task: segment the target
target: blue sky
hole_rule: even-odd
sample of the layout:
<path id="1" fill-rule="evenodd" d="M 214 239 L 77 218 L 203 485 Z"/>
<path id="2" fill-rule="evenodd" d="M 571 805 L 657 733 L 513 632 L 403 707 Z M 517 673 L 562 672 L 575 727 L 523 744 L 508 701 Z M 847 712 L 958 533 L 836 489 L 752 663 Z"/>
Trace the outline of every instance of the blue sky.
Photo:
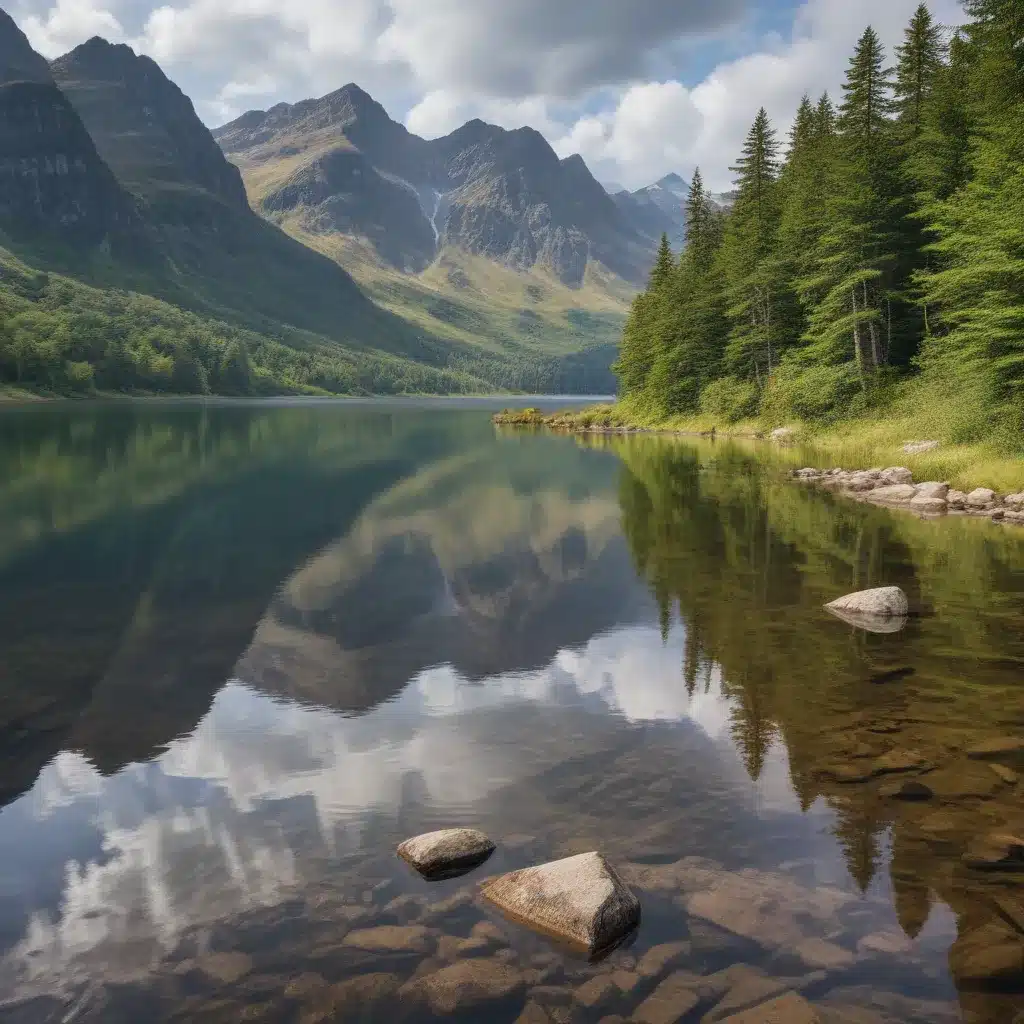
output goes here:
<path id="1" fill-rule="evenodd" d="M 512 128 L 528 124 L 542 131 L 560 155 L 580 152 L 598 177 L 639 188 L 673 169 L 688 177 L 698 163 L 714 190 L 729 187 L 729 167 L 759 106 L 764 105 L 782 134 L 803 92 L 838 91 L 852 45 L 869 23 L 890 47 L 898 42 L 918 0 L 485 0 L 157 0 L 17 0 L 8 8 L 38 50 L 52 59 L 95 34 L 148 53 L 191 96 L 201 117 L 212 127 L 249 110 L 323 94 L 354 80 L 412 130 L 429 137 L 446 133 L 473 116 Z M 947 25 L 961 19 L 958 0 L 932 0 L 933 15 Z"/>

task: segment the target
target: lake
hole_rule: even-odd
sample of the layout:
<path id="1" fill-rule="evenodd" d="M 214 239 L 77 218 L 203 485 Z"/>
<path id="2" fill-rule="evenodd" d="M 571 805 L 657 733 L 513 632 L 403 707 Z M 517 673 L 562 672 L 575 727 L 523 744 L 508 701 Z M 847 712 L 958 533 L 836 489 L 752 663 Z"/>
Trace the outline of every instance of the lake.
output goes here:
<path id="1" fill-rule="evenodd" d="M 1024 870 L 979 870 L 975 850 L 993 834 L 1024 837 L 1024 531 L 963 517 L 929 522 L 792 484 L 783 471 L 793 455 L 748 444 L 635 436 L 578 438 L 499 430 L 489 420 L 501 401 L 69 402 L 0 410 L 0 1020 L 5 1022 L 324 1021 L 681 1022 L 724 1020 L 786 992 L 824 1024 L 1024 1022 Z M 628 943 L 593 963 L 506 919 L 479 900 L 479 882 L 497 873 L 596 848 L 640 896 L 643 922 Z M 498 844 L 493 858 L 464 877 L 427 883 L 394 854 L 402 839 L 457 824 L 481 828 Z M 850 591 L 891 583 L 906 590 L 914 613 L 898 633 L 865 633 L 825 613 L 823 603 Z"/>

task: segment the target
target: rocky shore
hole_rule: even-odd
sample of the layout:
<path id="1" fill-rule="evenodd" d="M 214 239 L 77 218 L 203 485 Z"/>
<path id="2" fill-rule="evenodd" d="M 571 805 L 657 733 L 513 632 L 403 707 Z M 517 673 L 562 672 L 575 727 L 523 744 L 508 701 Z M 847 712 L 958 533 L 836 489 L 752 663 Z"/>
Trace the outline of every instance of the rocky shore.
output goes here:
<path id="1" fill-rule="evenodd" d="M 976 488 L 969 493 L 951 488 L 947 482 L 929 481 L 915 484 L 910 470 L 904 467 L 850 471 L 837 468 L 825 470 L 808 467 L 792 471 L 792 478 L 800 482 L 840 492 L 845 496 L 886 506 L 903 508 L 926 517 L 954 514 L 980 516 L 1006 523 L 1024 524 L 1024 491 L 1002 495 L 988 488 Z"/>

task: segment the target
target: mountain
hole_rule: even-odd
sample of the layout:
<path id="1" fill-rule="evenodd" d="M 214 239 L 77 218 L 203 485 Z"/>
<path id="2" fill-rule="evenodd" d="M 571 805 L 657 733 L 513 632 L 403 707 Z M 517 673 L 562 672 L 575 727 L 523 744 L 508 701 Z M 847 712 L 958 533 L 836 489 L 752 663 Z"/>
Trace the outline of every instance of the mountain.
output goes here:
<path id="1" fill-rule="evenodd" d="M 47 62 L 33 50 L 24 34 L 7 14 L 0 10 L 0 224 L 16 238 L 37 240 L 42 236 L 81 246 L 98 246 L 105 243 L 127 244 L 142 230 L 133 203 L 98 154 L 93 141 L 70 103 L 55 84 Z"/>
<path id="2" fill-rule="evenodd" d="M 602 186 L 608 194 L 613 196 L 619 192 L 626 191 L 625 187 L 616 181 L 604 181 L 600 182 Z"/>
<path id="3" fill-rule="evenodd" d="M 690 185 L 678 174 L 670 173 L 650 185 L 630 193 L 620 192 L 614 198 L 624 214 L 643 226 L 644 230 L 659 237 L 663 232 L 668 235 L 670 243 L 675 251 L 681 249 L 686 239 L 685 205 Z"/>
<path id="4" fill-rule="evenodd" d="M 26 36 L 8 14 L 0 8 L 0 83 L 19 81 L 43 83 L 52 83 L 53 79 L 45 58 L 33 50 Z"/>
<path id="5" fill-rule="evenodd" d="M 521 271 L 543 266 L 565 286 L 581 287 L 589 265 L 599 264 L 626 282 L 641 284 L 654 254 L 651 240 L 626 219 L 577 154 L 561 161 L 539 131 L 526 127 L 510 131 L 474 119 L 447 136 L 429 141 L 419 138 L 389 117 L 383 107 L 354 83 L 321 98 L 248 113 L 213 132 L 226 154 L 241 167 L 255 206 L 274 218 L 299 213 L 303 229 L 313 234 L 340 233 L 368 239 L 379 257 L 396 269 L 419 273 L 449 245 Z"/>

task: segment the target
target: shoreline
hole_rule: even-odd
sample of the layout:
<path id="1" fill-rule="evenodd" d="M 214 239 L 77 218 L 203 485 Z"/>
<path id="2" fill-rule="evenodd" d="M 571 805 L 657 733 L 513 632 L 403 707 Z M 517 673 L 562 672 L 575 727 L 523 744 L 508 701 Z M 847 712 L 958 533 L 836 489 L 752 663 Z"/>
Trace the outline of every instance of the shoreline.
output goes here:
<path id="1" fill-rule="evenodd" d="M 885 444 L 861 437 L 865 425 L 852 421 L 842 424 L 833 436 L 808 434 L 790 427 L 767 428 L 751 421 L 722 429 L 696 420 L 652 425 L 632 416 L 629 410 L 610 405 L 567 412 L 544 413 L 537 409 L 506 409 L 492 417 L 496 425 L 582 435 L 657 436 L 713 440 L 717 438 L 760 442 L 791 463 L 787 479 L 831 490 L 855 500 L 913 512 L 922 518 L 935 519 L 947 515 L 964 515 L 1024 526 L 1024 459 L 1004 455 L 982 446 L 950 445 L 934 439 Z M 839 469 L 840 462 L 858 469 Z"/>

